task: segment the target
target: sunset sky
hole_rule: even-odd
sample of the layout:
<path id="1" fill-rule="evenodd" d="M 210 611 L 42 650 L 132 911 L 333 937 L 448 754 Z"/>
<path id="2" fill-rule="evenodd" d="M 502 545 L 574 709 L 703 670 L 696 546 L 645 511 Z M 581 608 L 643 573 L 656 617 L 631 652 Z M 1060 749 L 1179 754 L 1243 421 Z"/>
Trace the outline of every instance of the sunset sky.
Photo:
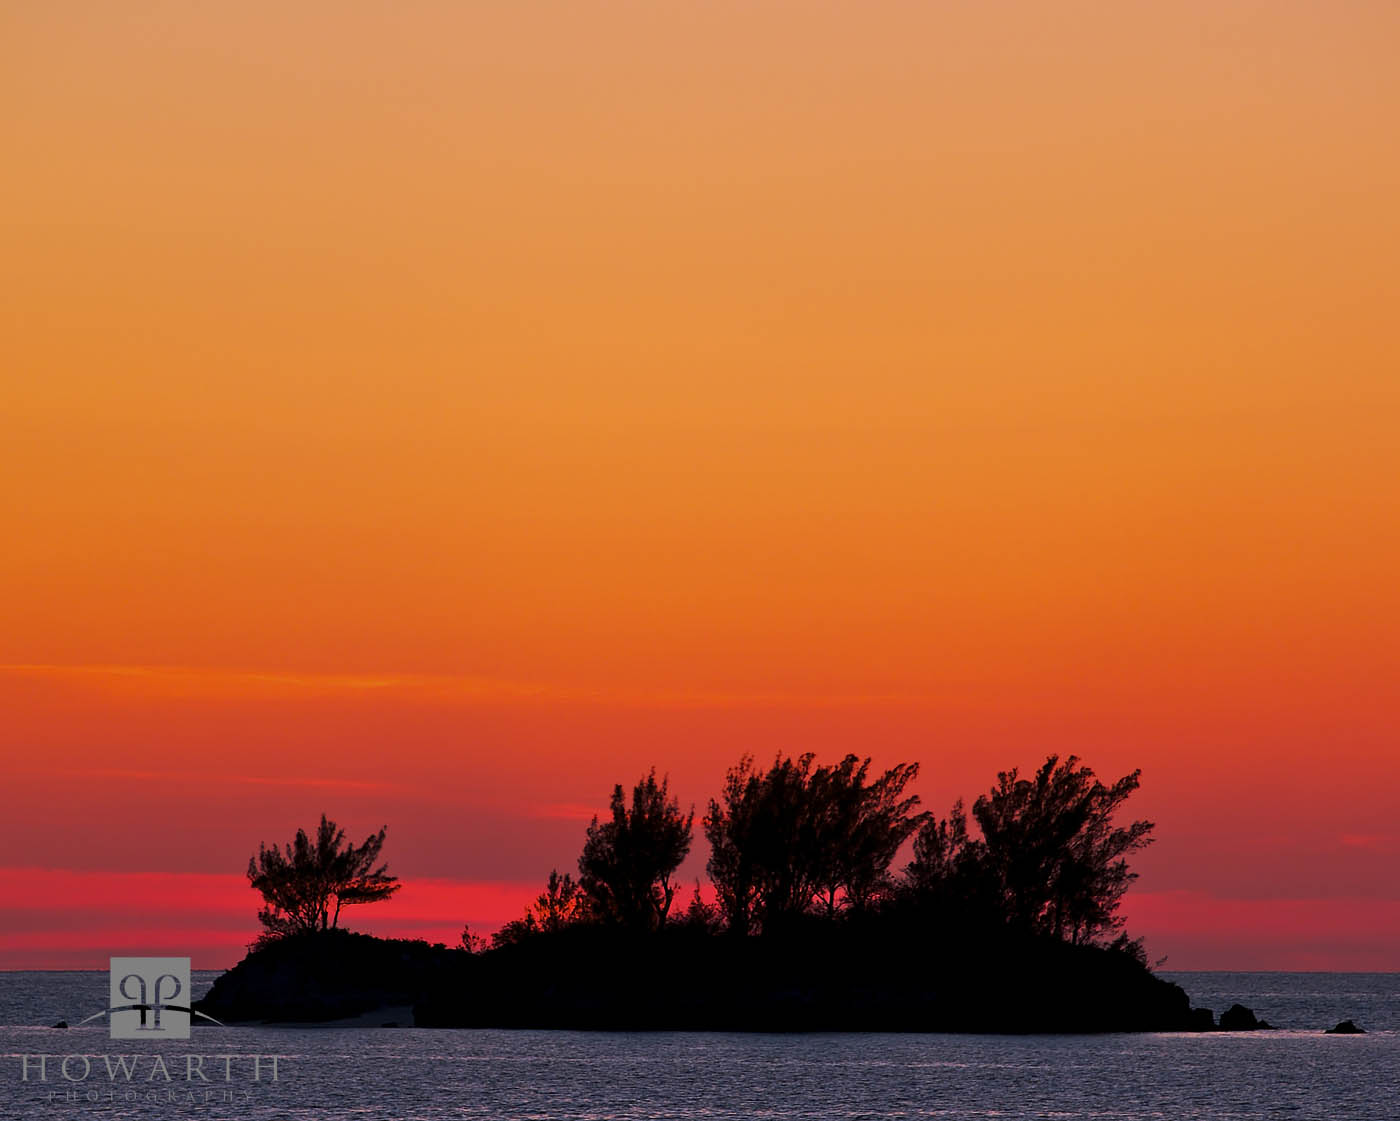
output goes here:
<path id="1" fill-rule="evenodd" d="M 924 803 L 939 812 L 990 787 L 997 770 L 1075 751 L 1105 779 L 1143 768 L 1131 810 L 1158 823 L 1126 913 L 1166 968 L 1400 969 L 1400 5 L 1384 0 L 703 2 L 45 2 L 0 10 L 0 502 L 0 968 L 105 968 L 110 953 L 189 953 L 196 967 L 230 966 L 257 932 L 247 857 L 326 812 L 359 838 L 387 823 L 386 859 L 407 885 L 391 903 L 345 912 L 351 927 L 444 940 L 512 918 L 552 868 L 573 869 L 588 817 L 653 764 L 700 809 L 744 751 L 918 761 Z M 701 838 L 685 877 L 704 876 Z"/>

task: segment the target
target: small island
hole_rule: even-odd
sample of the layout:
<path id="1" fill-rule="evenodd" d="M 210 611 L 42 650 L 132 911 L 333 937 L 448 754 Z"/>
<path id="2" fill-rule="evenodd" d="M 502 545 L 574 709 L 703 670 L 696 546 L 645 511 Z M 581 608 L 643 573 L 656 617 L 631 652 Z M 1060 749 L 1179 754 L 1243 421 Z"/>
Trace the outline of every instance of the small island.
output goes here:
<path id="1" fill-rule="evenodd" d="M 487 940 L 465 929 L 459 946 L 370 937 L 339 927 L 341 908 L 385 899 L 402 885 L 378 861 L 385 829 L 356 846 L 324 815 L 314 836 L 302 831 L 286 846 L 262 846 L 248 867 L 249 882 L 262 894 L 264 934 L 241 962 L 218 979 L 197 1008 L 223 1022 L 358 1022 L 384 1026 L 746 1031 L 1087 1032 L 1213 1030 L 1215 1017 L 1149 969 L 1143 945 L 1125 934 L 1118 904 L 1134 877 L 1125 857 L 1150 842 L 1151 822 L 1114 825 L 1114 815 L 1140 782 L 1137 771 L 1106 787 L 1075 757 L 1049 757 L 1030 779 L 1008 770 L 967 812 L 961 800 L 941 819 L 918 809 L 919 799 L 905 792 L 919 768 L 910 762 L 872 776 L 869 760 L 850 755 L 833 766 L 781 755 L 766 769 L 746 756 L 732 770 L 701 822 L 710 847 L 708 893 L 697 884 L 687 906 L 676 908 L 675 872 L 691 848 L 695 813 L 682 809 L 654 769 L 627 794 L 616 785 L 607 818 L 588 826 L 577 877 L 555 871 L 528 911 Z M 1241 1008 L 1219 1026 L 1252 1023 Z M 913 858 L 896 874 L 891 865 L 907 849 Z"/>

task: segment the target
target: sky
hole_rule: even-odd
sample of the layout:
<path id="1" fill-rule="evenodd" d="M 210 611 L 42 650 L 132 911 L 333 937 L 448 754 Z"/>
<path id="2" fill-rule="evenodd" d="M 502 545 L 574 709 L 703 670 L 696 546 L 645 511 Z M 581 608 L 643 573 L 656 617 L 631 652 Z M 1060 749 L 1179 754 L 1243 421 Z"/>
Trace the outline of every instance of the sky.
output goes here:
<path id="1" fill-rule="evenodd" d="M 258 932 L 247 857 L 328 813 L 358 839 L 386 824 L 385 858 L 407 886 L 390 902 L 344 914 L 353 928 L 447 941 L 513 918 L 553 868 L 573 868 L 589 817 L 654 764 L 686 805 L 702 808 L 743 753 L 920 762 L 919 793 L 936 812 L 991 787 L 999 770 L 1074 752 L 1106 779 L 1143 769 L 1129 812 L 1158 823 L 1124 912 L 1167 968 L 1400 969 L 1400 317 L 1399 7 L 1389 2 L 713 2 L 89 3 L 55 0 L 0 12 L 0 656 L 0 968 L 104 968 L 110 953 L 189 953 L 197 968 L 230 966 Z M 685 878 L 704 877 L 700 838 Z"/>

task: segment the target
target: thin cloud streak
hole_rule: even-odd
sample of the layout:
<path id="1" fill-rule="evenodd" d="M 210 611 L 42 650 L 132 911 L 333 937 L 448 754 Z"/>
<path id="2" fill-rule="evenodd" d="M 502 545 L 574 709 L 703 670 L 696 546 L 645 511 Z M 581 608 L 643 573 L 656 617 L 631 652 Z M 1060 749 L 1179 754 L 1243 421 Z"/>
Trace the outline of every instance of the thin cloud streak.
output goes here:
<path id="1" fill-rule="evenodd" d="M 375 792 L 408 792 L 410 788 L 393 783 L 321 777 L 285 777 L 187 772 L 182 774 L 178 778 L 192 781 L 282 787 L 315 788 Z M 171 781 L 173 776 L 168 772 L 148 770 L 112 768 L 76 768 L 45 772 L 63 777 L 123 779 L 146 781 Z"/>
<path id="2" fill-rule="evenodd" d="M 877 705 L 925 707 L 943 702 L 925 693 L 877 692 L 834 693 L 825 691 L 768 690 L 618 689 L 559 682 L 529 681 L 473 675 L 431 674 L 398 674 L 278 673 L 229 668 L 156 665 L 69 665 L 45 663 L 0 663 L 0 674 L 110 683 L 133 682 L 214 692 L 292 691 L 296 693 L 385 693 L 448 700 L 524 700 L 646 707 L 779 707 L 821 708 Z"/>

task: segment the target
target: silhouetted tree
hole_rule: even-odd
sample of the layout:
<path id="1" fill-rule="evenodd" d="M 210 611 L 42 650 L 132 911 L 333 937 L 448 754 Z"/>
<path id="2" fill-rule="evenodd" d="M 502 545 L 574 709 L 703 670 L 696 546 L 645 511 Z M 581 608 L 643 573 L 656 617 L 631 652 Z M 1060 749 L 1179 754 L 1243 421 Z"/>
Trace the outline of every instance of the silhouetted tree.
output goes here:
<path id="1" fill-rule="evenodd" d="M 926 820 L 915 839 L 913 860 L 906 868 L 906 878 L 915 890 L 931 892 L 943 890 L 963 873 L 971 859 L 975 857 L 976 847 L 969 837 L 966 810 L 961 798 L 954 805 L 949 818 L 939 820 L 931 816 Z"/>
<path id="2" fill-rule="evenodd" d="M 490 941 L 485 937 L 471 931 L 469 924 L 463 926 L 463 928 L 459 941 L 459 946 L 469 954 L 481 953 L 490 947 Z"/>
<path id="3" fill-rule="evenodd" d="M 728 772 L 721 800 L 712 800 L 703 824 L 712 849 L 708 867 L 728 928 L 739 935 L 758 929 L 770 930 L 811 909 L 820 895 L 824 909 L 832 914 L 839 905 L 866 906 L 890 883 L 888 869 L 899 847 L 920 825 L 924 816 L 914 813 L 919 798 L 902 794 L 917 772 L 917 764 L 900 764 L 870 783 L 867 778 L 870 761 L 849 755 L 834 767 L 813 767 L 815 756 L 809 752 L 795 759 L 779 756 L 767 771 L 758 771 L 749 755 Z"/>
<path id="4" fill-rule="evenodd" d="M 1020 779 L 1017 770 L 999 773 L 997 786 L 976 801 L 972 811 L 983 837 L 979 849 L 971 850 L 998 893 L 1005 916 L 1012 926 L 1076 943 L 1102 943 L 1123 927 L 1117 910 L 1123 894 L 1136 876 L 1127 865 L 1126 856 L 1150 843 L 1153 824 L 1141 819 L 1121 828 L 1113 826 L 1113 816 L 1140 783 L 1138 770 L 1105 787 L 1073 754 L 1062 762 L 1052 754 L 1031 779 Z"/>
<path id="5" fill-rule="evenodd" d="M 588 915 L 588 900 L 576 882 L 566 873 L 561 876 L 557 870 L 552 870 L 544 890 L 537 898 L 534 905 L 534 913 L 540 929 L 546 932 L 552 932 L 586 919 Z"/>
<path id="6" fill-rule="evenodd" d="M 752 756 L 746 754 L 727 774 L 720 800 L 711 800 L 703 825 L 712 850 L 707 866 L 729 931 L 746 935 L 778 915 L 806 909 L 816 891 L 812 867 L 815 844 L 813 819 L 804 796 L 815 756 L 809 753 L 795 760 L 778 757 L 767 773 L 756 770 Z"/>
<path id="7" fill-rule="evenodd" d="M 293 934 L 335 929 L 342 906 L 383 901 L 401 888 L 396 876 L 388 874 L 386 865 L 375 866 L 386 836 L 386 827 L 368 837 L 359 847 L 345 842 L 345 832 L 323 814 L 314 837 L 299 829 L 294 840 L 282 847 L 260 844 L 258 853 L 250 859 L 247 874 L 251 886 L 261 893 L 265 904 L 257 915 L 265 930 L 260 940 L 274 939 Z"/>
<path id="8" fill-rule="evenodd" d="M 588 900 L 578 884 L 568 873 L 561 875 L 556 869 L 551 872 L 544 889 L 526 909 L 521 918 L 507 923 L 492 936 L 492 946 L 510 945 L 538 933 L 551 933 L 580 922 L 588 921 L 592 916 Z"/>
<path id="9" fill-rule="evenodd" d="M 539 933 L 539 926 L 532 909 L 528 908 L 521 918 L 507 922 L 491 936 L 492 949 L 519 943 Z"/>
<path id="10" fill-rule="evenodd" d="M 901 886 L 905 898 L 924 918 L 939 921 L 944 935 L 976 937 L 987 928 L 997 928 L 1005 925 L 1001 892 L 991 879 L 987 867 L 985 846 L 970 835 L 968 818 L 963 799 L 958 799 L 947 818 L 928 817 L 914 839 L 913 860 L 906 866 Z"/>
<path id="11" fill-rule="evenodd" d="M 677 915 L 673 915 L 670 921 L 674 926 L 705 934 L 718 934 L 724 927 L 724 918 L 718 907 L 706 901 L 701 893 L 700 884 L 697 880 L 691 897 L 684 911 Z"/>
<path id="12" fill-rule="evenodd" d="M 866 781 L 871 759 L 860 760 L 852 753 L 833 767 L 816 769 L 808 791 L 819 820 L 816 837 L 819 850 L 813 877 L 828 915 L 834 913 L 840 904 L 867 909 L 893 885 L 889 869 L 900 847 L 920 828 L 929 815 L 915 812 L 920 798 L 903 794 L 906 787 L 918 774 L 918 764 L 901 763 L 870 782 Z"/>
<path id="13" fill-rule="evenodd" d="M 657 781 L 654 767 L 634 788 L 629 809 L 621 784 L 615 786 L 610 805 L 610 819 L 600 823 L 596 815 L 588 828 L 586 841 L 579 859 L 580 885 L 599 918 L 640 929 L 656 930 L 665 922 L 676 891 L 672 876 L 691 849 L 694 813 L 682 814 L 678 801 L 669 794 L 667 777 Z"/>

